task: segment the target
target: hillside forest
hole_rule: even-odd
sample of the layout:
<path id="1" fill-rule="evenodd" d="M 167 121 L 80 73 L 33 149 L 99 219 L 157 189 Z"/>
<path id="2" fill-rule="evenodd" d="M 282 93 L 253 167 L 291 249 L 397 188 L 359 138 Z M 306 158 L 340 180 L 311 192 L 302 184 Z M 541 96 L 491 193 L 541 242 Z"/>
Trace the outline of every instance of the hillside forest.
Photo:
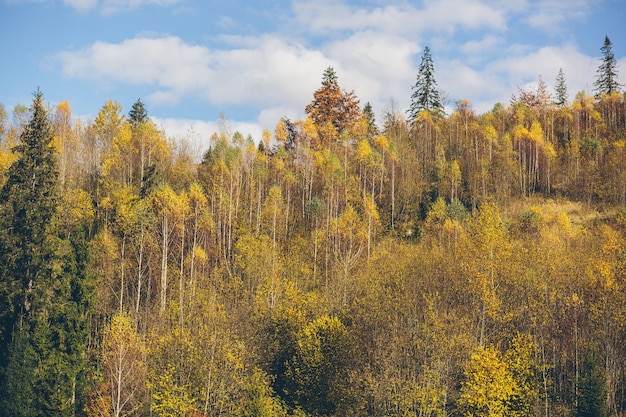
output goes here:
<path id="1" fill-rule="evenodd" d="M 11 117 L 0 107 L 0 416 L 186 416 L 190 417 L 265 416 L 626 416 L 626 103 L 607 36 L 592 93 L 582 91 L 569 98 L 565 73 L 555 74 L 555 95 L 543 80 L 513 93 L 510 101 L 479 115 L 465 99 L 448 106 L 437 85 L 430 50 L 426 47 L 407 113 L 391 103 L 377 122 L 371 104 L 361 105 L 354 92 L 344 91 L 333 68 L 326 69 L 302 120 L 282 119 L 258 139 L 232 132 L 224 115 L 200 161 L 181 140 L 173 140 L 152 122 L 141 99 L 126 111 L 115 100 L 106 101 L 92 121 L 73 117 L 69 102 L 47 105 L 39 88 L 30 107 L 16 106 Z"/>

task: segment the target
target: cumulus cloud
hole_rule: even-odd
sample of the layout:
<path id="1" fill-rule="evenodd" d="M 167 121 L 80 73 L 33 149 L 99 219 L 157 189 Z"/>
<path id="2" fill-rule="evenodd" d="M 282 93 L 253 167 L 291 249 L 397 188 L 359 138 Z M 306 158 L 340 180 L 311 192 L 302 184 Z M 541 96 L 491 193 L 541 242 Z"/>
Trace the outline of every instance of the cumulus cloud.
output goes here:
<path id="1" fill-rule="evenodd" d="M 559 69 L 563 69 L 571 100 L 578 91 L 592 92 L 595 72 L 598 64 L 597 60 L 582 53 L 571 43 L 559 46 L 549 46 L 533 49 L 526 46 L 522 47 L 515 45 L 507 49 L 501 58 L 494 59 L 487 65 L 476 65 L 456 59 L 442 61 L 436 67 L 438 86 L 451 93 L 453 100 L 470 99 L 474 107 L 480 112 L 489 111 L 497 101 L 508 105 L 511 95 L 517 93 L 518 89 L 536 85 L 541 78 L 552 92 Z"/>
<path id="2" fill-rule="evenodd" d="M 86 48 L 76 51 L 63 51 L 59 56 L 64 74 L 71 77 L 98 80 L 114 80 L 132 84 L 154 84 L 161 88 L 176 93 L 181 94 L 203 87 L 205 80 L 211 77 L 211 64 L 212 58 L 206 48 L 199 46 L 187 44 L 177 37 L 166 37 L 162 38 L 138 38 L 125 40 L 120 43 L 110 43 L 98 41 Z"/>
<path id="3" fill-rule="evenodd" d="M 235 46 L 231 49 L 226 49 L 211 51 L 211 55 L 215 58 L 214 72 L 215 76 L 207 90 L 207 98 L 213 103 L 244 104 L 263 106 L 290 105 L 303 108 L 306 104 L 309 96 L 316 87 L 323 71 L 329 64 L 329 60 L 318 50 L 310 49 L 299 43 L 290 42 L 276 35 L 265 35 L 258 38 L 246 38 L 241 42 L 241 46 Z"/>
<path id="4" fill-rule="evenodd" d="M 600 0 L 572 0 L 565 2 L 561 0 L 541 0 L 528 5 L 530 12 L 528 16 L 527 21 L 530 27 L 541 30 L 547 33 L 558 33 L 563 23 L 569 20 L 585 18 L 598 4 Z"/>
<path id="5" fill-rule="evenodd" d="M 339 78 L 339 84 L 345 89 L 349 91 L 353 90 L 361 100 L 361 106 L 366 102 L 370 102 L 374 108 L 379 110 L 383 108 L 390 97 L 404 98 L 411 86 L 415 81 L 416 71 L 413 57 L 422 50 L 417 43 L 400 36 L 387 34 L 371 30 L 355 33 L 349 37 L 330 42 L 324 46 L 323 52 L 332 61 Z"/>
<path id="6" fill-rule="evenodd" d="M 598 62 L 593 58 L 583 54 L 573 45 L 567 44 L 562 46 L 549 46 L 540 48 L 527 54 L 503 59 L 494 63 L 487 68 L 488 73 L 499 75 L 504 80 L 508 80 L 508 86 L 512 92 L 516 92 L 517 88 L 529 82 L 537 81 L 540 76 L 551 88 L 560 68 L 562 68 L 566 77 L 569 91 L 574 92 L 590 89 L 590 85 L 593 81 Z"/>
<path id="7" fill-rule="evenodd" d="M 240 40 L 241 46 L 230 49 L 210 49 L 204 46 L 189 44 L 177 37 L 169 36 L 158 38 L 135 38 L 116 43 L 97 42 L 81 50 L 64 52 L 59 55 L 63 71 L 69 77 L 107 81 L 111 80 L 136 85 L 150 85 L 158 89 L 150 96 L 153 100 L 163 103 L 176 103 L 186 95 L 196 96 L 218 105 L 232 104 L 265 106 L 284 105 L 304 107 L 329 61 L 321 52 L 308 49 L 298 44 L 291 44 L 275 36 L 264 36 L 260 38 L 247 38 Z"/>
<path id="8" fill-rule="evenodd" d="M 478 40 L 470 40 L 460 46 L 459 50 L 471 60 L 481 62 L 486 56 L 488 51 L 501 46 L 504 42 L 504 37 L 492 34 L 488 34 Z"/>
<path id="9" fill-rule="evenodd" d="M 465 28 L 474 29 L 482 27 L 503 30 L 506 26 L 506 19 L 502 10 L 479 0 L 426 0 L 422 9 L 405 2 L 400 2 L 371 9 L 351 5 L 335 0 L 325 0 L 316 2 L 302 1 L 294 2 L 294 8 L 296 19 L 301 26 L 314 33 L 323 34 L 330 32 L 376 30 L 392 34 L 422 33 L 427 31 L 452 33 L 459 28 Z"/>
<path id="10" fill-rule="evenodd" d="M 390 97 L 403 96 L 413 83 L 416 74 L 412 57 L 419 49 L 418 45 L 401 37 L 371 32 L 360 32 L 344 40 L 329 43 L 317 50 L 273 35 L 257 37 L 230 37 L 225 40 L 228 48 L 216 49 L 187 43 L 177 37 L 138 37 L 117 43 L 97 42 L 83 49 L 64 52 L 57 56 L 66 77 L 88 79 L 106 83 L 122 82 L 129 85 L 148 86 L 154 90 L 148 97 L 149 102 L 173 105 L 190 96 L 205 100 L 216 106 L 235 105 L 256 107 L 263 117 L 263 124 L 268 122 L 270 113 L 278 117 L 268 126 L 273 128 L 278 119 L 284 115 L 295 118 L 302 117 L 304 108 L 310 102 L 313 93 L 320 85 L 323 72 L 328 66 L 333 66 L 339 75 L 340 85 L 347 90 L 353 90 L 363 102 L 370 101 L 376 109 L 381 109 Z M 268 109 L 280 109 L 280 115 L 275 111 Z"/>

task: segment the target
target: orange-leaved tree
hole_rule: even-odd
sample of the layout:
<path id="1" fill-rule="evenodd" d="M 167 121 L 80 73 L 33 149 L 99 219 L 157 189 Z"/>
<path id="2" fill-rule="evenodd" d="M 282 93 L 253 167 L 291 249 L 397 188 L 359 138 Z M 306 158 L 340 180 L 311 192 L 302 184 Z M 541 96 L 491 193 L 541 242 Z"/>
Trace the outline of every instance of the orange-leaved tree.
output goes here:
<path id="1" fill-rule="evenodd" d="M 328 67 L 323 74 L 322 86 L 315 91 L 313 100 L 305 109 L 305 113 L 310 116 L 320 132 L 327 133 L 322 135 L 322 146 L 329 145 L 327 136 L 331 136 L 327 131 L 327 124 L 332 125 L 336 133 L 340 133 L 350 127 L 352 123 L 359 119 L 361 113 L 358 100 L 353 92 L 347 92 L 341 89 L 338 83 L 336 73 L 332 67 Z"/>

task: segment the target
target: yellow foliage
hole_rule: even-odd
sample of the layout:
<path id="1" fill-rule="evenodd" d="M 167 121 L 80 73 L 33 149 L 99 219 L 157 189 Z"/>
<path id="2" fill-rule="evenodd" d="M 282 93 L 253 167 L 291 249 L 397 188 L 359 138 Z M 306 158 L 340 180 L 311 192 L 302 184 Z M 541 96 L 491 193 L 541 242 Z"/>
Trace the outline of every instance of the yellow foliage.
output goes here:
<path id="1" fill-rule="evenodd" d="M 362 220 L 353 206 L 349 205 L 333 223 L 336 231 L 342 238 L 350 242 L 350 247 L 359 242 L 361 242 L 366 238 Z"/>
<path id="2" fill-rule="evenodd" d="M 390 147 L 389 141 L 387 137 L 384 135 L 380 135 L 376 137 L 376 141 L 375 142 L 377 147 L 381 149 L 384 152 L 388 152 Z"/>
<path id="3" fill-rule="evenodd" d="M 13 146 L 15 146 L 15 143 L 13 143 L 13 140 L 7 137 L 8 140 L 3 143 L 0 143 L 0 188 L 3 184 L 4 178 L 10 166 L 18 159 L 18 155 L 12 151 Z"/>
<path id="4" fill-rule="evenodd" d="M 543 151 L 545 156 L 551 160 L 553 160 L 557 157 L 557 153 L 552 144 L 550 143 L 545 143 L 544 146 Z"/>
<path id="5" fill-rule="evenodd" d="M 368 121 L 363 117 L 359 117 L 359 118 L 352 122 L 349 126 L 350 135 L 356 138 L 367 138 L 368 131 L 369 127 Z"/>
<path id="6" fill-rule="evenodd" d="M 520 125 L 516 125 L 512 130 L 512 135 L 515 140 L 520 140 L 525 138 L 529 136 L 529 132 L 524 126 Z"/>
<path id="7" fill-rule="evenodd" d="M 312 118 L 309 115 L 302 123 L 302 132 L 307 139 L 313 143 L 317 142 L 319 137 L 318 134 L 318 130 Z"/>
<path id="8" fill-rule="evenodd" d="M 89 226 L 95 220 L 95 211 L 90 194 L 81 189 L 69 189 L 63 194 L 59 210 L 59 214 L 67 230 L 73 230 L 79 225 Z"/>
<path id="9" fill-rule="evenodd" d="M 485 127 L 484 132 L 484 136 L 488 141 L 492 143 L 496 143 L 498 135 L 496 130 L 494 126 L 490 124 Z"/>
<path id="10" fill-rule="evenodd" d="M 112 319 L 111 324 L 104 330 L 102 345 L 102 366 L 106 381 L 110 384 L 112 410 L 114 415 L 129 415 L 133 413 L 141 406 L 142 396 L 145 380 L 145 368 L 144 359 L 146 350 L 143 342 L 136 332 L 134 324 L 126 314 L 117 314 Z"/>
<path id="11" fill-rule="evenodd" d="M 277 124 L 275 128 L 274 136 L 279 143 L 284 143 L 287 141 L 289 132 L 288 134 L 287 126 L 285 122 L 284 118 L 281 118 Z"/>
<path id="12" fill-rule="evenodd" d="M 424 110 L 419 113 L 417 117 L 417 121 L 419 124 L 430 125 L 434 125 L 434 123 L 431 112 L 427 110 Z"/>
<path id="13" fill-rule="evenodd" d="M 195 410 L 194 404 L 196 400 L 189 393 L 189 386 L 180 386 L 177 382 L 174 376 L 175 370 L 173 365 L 169 365 L 165 372 L 159 375 L 156 382 L 150 386 L 152 393 L 152 401 L 150 410 L 160 417 L 176 417 L 185 416 L 189 413 Z"/>
<path id="14" fill-rule="evenodd" d="M 262 141 L 266 148 L 267 149 L 269 149 L 272 137 L 271 133 L 268 129 L 264 129 L 262 133 Z"/>
<path id="15" fill-rule="evenodd" d="M 509 401 L 515 391 L 515 382 L 499 352 L 493 347 L 479 347 L 474 350 L 464 370 L 465 379 L 461 385 L 461 393 L 458 404 L 463 408 L 465 417 L 503 417 L 508 415 L 508 409 Z"/>
<path id="16" fill-rule="evenodd" d="M 537 121 L 533 121 L 532 125 L 531 126 L 530 132 L 528 132 L 528 135 L 531 140 L 537 143 L 542 144 L 544 140 L 544 137 L 543 130 L 540 123 Z"/>
<path id="17" fill-rule="evenodd" d="M 362 163 L 364 163 L 368 162 L 372 155 L 372 150 L 368 140 L 367 139 L 363 139 L 357 143 L 357 156 L 358 160 Z"/>
<path id="18" fill-rule="evenodd" d="M 132 137 L 131 125 L 127 123 L 122 126 L 117 135 L 113 138 L 113 145 L 110 152 L 104 155 L 104 159 L 101 166 L 103 178 L 116 174 L 121 175 L 124 180 L 123 174 L 129 175 L 129 173 L 124 170 L 125 166 L 124 157 L 129 155 L 131 152 L 130 148 Z"/>

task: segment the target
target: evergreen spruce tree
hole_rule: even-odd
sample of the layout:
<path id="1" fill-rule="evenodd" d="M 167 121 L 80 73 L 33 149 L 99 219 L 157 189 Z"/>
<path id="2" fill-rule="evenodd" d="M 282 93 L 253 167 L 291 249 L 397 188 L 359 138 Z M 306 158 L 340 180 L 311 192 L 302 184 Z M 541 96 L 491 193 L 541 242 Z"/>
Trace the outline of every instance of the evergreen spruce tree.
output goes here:
<path id="1" fill-rule="evenodd" d="M 285 116 L 282 119 L 284 122 L 287 133 L 287 136 L 284 147 L 285 147 L 285 150 L 290 151 L 295 150 L 296 146 L 296 136 L 297 136 L 294 124 L 290 119 Z"/>
<path id="2" fill-rule="evenodd" d="M 129 119 L 132 126 L 135 127 L 147 121 L 148 117 L 147 111 L 141 99 L 138 99 L 133 105 L 129 113 Z"/>
<path id="3" fill-rule="evenodd" d="M 81 270 L 85 270 L 86 251 L 62 238 L 56 218 L 58 171 L 52 132 L 44 105 L 42 93 L 37 90 L 31 109 L 31 118 L 20 136 L 20 144 L 13 149 L 19 156 L 9 169 L 7 181 L 0 192 L 0 416 L 32 416 L 47 415 L 70 416 L 75 414 L 80 396 L 81 378 L 84 366 L 84 351 L 87 337 L 87 311 L 89 307 L 90 291 Z"/>
<path id="4" fill-rule="evenodd" d="M 418 72 L 416 84 L 412 87 L 414 91 L 411 97 L 411 104 L 408 112 L 408 120 L 412 123 L 416 120 L 420 112 L 425 110 L 429 111 L 435 115 L 439 115 L 443 114 L 443 106 L 434 75 L 434 66 L 429 48 L 427 45 L 424 50 Z"/>
<path id="5" fill-rule="evenodd" d="M 375 115 L 371 103 L 367 102 L 364 107 L 362 112 L 364 117 L 367 122 L 368 128 L 368 133 L 371 135 L 377 135 L 379 131 L 376 125 Z"/>
<path id="6" fill-rule="evenodd" d="M 602 62 L 596 71 L 596 80 L 594 83 L 596 94 L 595 96 L 597 100 L 604 94 L 610 94 L 618 91 L 622 85 L 618 83 L 617 78 L 618 74 L 617 69 L 617 62 L 612 51 L 612 43 L 606 35 L 605 40 L 601 50 L 603 54 Z"/>
<path id="7" fill-rule="evenodd" d="M 568 97 L 567 87 L 565 77 L 562 68 L 560 68 L 557 76 L 556 81 L 555 89 L 556 97 L 555 104 L 560 107 L 564 107 L 567 103 Z"/>
<path id="8" fill-rule="evenodd" d="M 578 392 L 576 412 L 576 417 L 603 417 L 608 416 L 606 402 L 606 391 L 605 380 L 595 355 L 591 352 L 587 352 L 583 361 L 578 382 Z"/>

